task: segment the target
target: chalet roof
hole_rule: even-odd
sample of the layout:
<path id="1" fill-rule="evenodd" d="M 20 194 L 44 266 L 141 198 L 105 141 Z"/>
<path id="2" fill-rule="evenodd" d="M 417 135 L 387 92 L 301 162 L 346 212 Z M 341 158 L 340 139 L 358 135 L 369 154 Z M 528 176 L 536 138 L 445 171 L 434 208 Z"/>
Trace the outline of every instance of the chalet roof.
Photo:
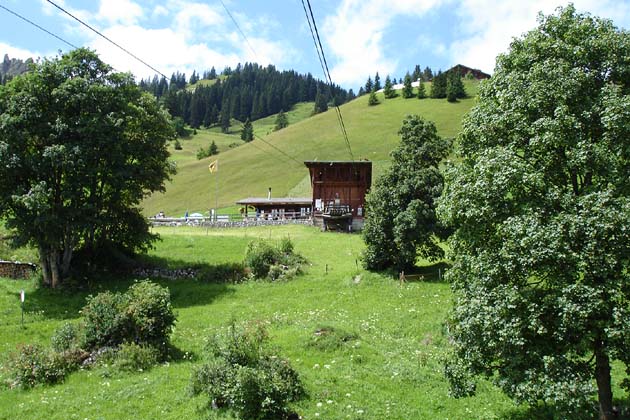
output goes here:
<path id="1" fill-rule="evenodd" d="M 307 167 L 310 164 L 362 164 L 370 164 L 370 166 L 372 162 L 368 160 L 357 160 L 353 161 L 345 160 L 347 161 L 342 160 L 336 161 L 329 161 L 311 160 L 307 160 L 309 161 L 304 161 L 304 163 Z"/>
<path id="2" fill-rule="evenodd" d="M 250 197 L 237 201 L 236 204 L 245 205 L 290 205 L 292 204 L 309 205 L 313 202 L 311 198 L 298 198 L 292 197 L 272 198 L 270 199 L 262 197 L 261 198 L 255 197 Z"/>

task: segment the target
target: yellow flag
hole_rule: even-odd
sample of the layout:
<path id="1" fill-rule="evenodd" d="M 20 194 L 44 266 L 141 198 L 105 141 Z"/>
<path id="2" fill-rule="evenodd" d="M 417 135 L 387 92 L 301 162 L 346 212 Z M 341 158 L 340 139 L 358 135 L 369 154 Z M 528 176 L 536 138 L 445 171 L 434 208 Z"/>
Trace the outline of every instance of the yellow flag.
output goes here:
<path id="1" fill-rule="evenodd" d="M 208 167 L 210 173 L 213 173 L 218 171 L 218 160 L 214 160 L 216 161 L 211 162 Z"/>

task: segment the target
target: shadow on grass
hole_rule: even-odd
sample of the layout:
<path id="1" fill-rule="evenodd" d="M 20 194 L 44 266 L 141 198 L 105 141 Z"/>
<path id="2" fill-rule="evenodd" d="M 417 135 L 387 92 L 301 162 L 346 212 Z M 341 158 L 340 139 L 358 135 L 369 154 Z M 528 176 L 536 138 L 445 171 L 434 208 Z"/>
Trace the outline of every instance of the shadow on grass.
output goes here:
<path id="1" fill-rule="evenodd" d="M 439 283 L 445 282 L 444 277 L 445 272 L 452 266 L 444 261 L 424 266 L 417 266 L 410 270 L 405 272 L 406 281 L 411 282 L 430 282 Z"/>
<path id="2" fill-rule="evenodd" d="M 235 275 L 235 271 L 240 267 L 235 264 L 211 264 L 197 263 L 193 264 L 152 257 L 150 268 L 177 269 L 185 267 L 193 269 L 198 274 L 193 278 L 166 278 L 140 274 L 130 274 L 131 270 L 124 272 L 100 272 L 72 279 L 65 285 L 57 289 L 52 289 L 40 286 L 28 295 L 24 307 L 25 313 L 35 314 L 46 319 L 74 319 L 80 316 L 79 311 L 85 306 L 87 297 L 104 291 L 119 292 L 125 292 L 135 281 L 148 279 L 170 290 L 172 304 L 175 309 L 209 304 L 221 295 L 234 292 L 233 284 L 241 279 L 241 274 Z M 144 259 L 141 267 L 149 268 L 148 260 Z"/>
<path id="3" fill-rule="evenodd" d="M 517 407 L 503 414 L 500 418 L 503 420 L 528 420 L 532 419 L 543 420 L 552 420 L 564 418 L 570 418 L 573 420 L 597 420 L 599 416 L 598 406 L 594 403 L 591 409 L 586 408 L 577 413 L 567 413 L 560 410 L 551 405 L 545 405 L 525 407 Z M 620 420 L 630 420 L 630 398 L 620 399 L 615 397 L 613 405 L 617 411 L 617 415 L 613 418 Z"/>

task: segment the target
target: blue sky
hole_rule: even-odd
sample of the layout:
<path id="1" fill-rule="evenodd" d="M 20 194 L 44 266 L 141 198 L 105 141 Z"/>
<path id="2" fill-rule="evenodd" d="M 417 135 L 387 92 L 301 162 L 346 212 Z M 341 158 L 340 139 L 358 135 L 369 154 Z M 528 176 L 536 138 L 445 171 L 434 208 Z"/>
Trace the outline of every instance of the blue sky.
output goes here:
<path id="1" fill-rule="evenodd" d="M 334 82 L 355 90 L 378 71 L 383 80 L 388 73 L 399 79 L 417 64 L 445 70 L 458 62 L 491 73 L 496 55 L 507 50 L 511 39 L 535 27 L 538 12 L 552 13 L 556 7 L 569 2 L 549 0 L 503 1 L 495 0 L 310 0 Z M 324 79 L 300 0 L 223 0 L 249 41 L 245 42 L 219 0 L 52 0 L 169 76 L 174 71 L 184 72 L 189 76 L 193 70 L 201 72 L 213 66 L 218 70 L 247 61 L 274 65 L 280 69 L 292 69 Z M 20 14 L 75 45 L 93 48 L 119 71 L 130 71 L 138 77 L 152 76 L 155 72 L 136 61 L 61 12 L 45 0 L 0 0 L 1 5 Z M 0 54 L 18 58 L 55 56 L 59 50 L 68 51 L 69 46 L 0 8 Z M 612 19 L 617 27 L 630 29 L 630 0 L 574 0 L 577 10 Z"/>

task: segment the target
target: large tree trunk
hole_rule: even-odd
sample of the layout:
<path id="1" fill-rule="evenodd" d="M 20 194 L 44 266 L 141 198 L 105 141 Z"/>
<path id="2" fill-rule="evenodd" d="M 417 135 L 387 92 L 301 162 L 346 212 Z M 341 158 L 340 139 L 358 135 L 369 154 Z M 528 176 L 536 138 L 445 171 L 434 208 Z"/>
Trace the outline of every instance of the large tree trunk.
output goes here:
<path id="1" fill-rule="evenodd" d="M 595 358 L 596 362 L 595 373 L 598 390 L 599 410 L 600 414 L 599 416 L 600 420 L 610 420 L 614 419 L 613 414 L 610 361 L 608 355 L 605 350 L 603 342 L 600 339 L 595 344 Z"/>
<path id="2" fill-rule="evenodd" d="M 61 265 L 60 269 L 61 271 L 61 275 L 63 278 L 68 277 L 69 274 L 72 257 L 73 256 L 74 242 L 72 234 L 70 227 L 66 227 L 66 230 L 64 238 L 64 247 L 62 256 L 61 261 Z"/>
<path id="3" fill-rule="evenodd" d="M 48 257 L 50 268 L 51 276 L 51 280 L 50 287 L 55 288 L 60 284 L 61 280 L 60 266 L 59 261 L 59 252 L 56 250 L 52 250 L 48 252 Z"/>
<path id="4" fill-rule="evenodd" d="M 40 245 L 39 250 L 40 262 L 42 271 L 43 285 L 50 286 L 52 281 L 49 262 L 48 259 L 48 255 L 44 248 Z"/>

